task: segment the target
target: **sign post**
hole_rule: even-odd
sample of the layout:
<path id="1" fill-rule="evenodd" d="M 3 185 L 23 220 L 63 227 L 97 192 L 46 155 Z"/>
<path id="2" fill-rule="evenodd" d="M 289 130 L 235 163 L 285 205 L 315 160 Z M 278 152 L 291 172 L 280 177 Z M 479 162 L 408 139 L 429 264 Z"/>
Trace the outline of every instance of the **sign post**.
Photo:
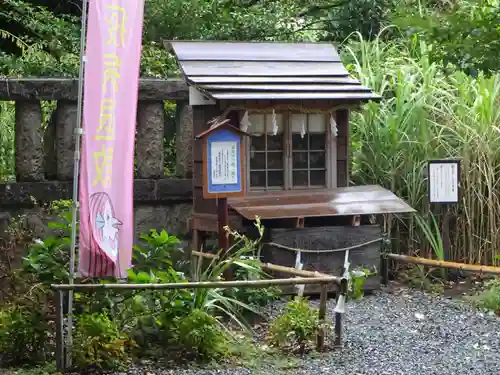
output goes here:
<path id="1" fill-rule="evenodd" d="M 219 247 L 225 255 L 229 248 L 229 243 L 228 234 L 224 228 L 228 225 L 228 209 L 227 198 L 244 196 L 245 190 L 245 181 L 244 164 L 245 154 L 244 150 L 243 137 L 248 134 L 235 127 L 230 124 L 230 120 L 228 119 L 219 122 L 215 122 L 209 129 L 195 137 L 197 139 L 202 139 L 203 183 L 203 197 L 206 199 L 217 199 L 218 225 L 218 233 Z M 229 274 L 227 278 L 231 278 Z"/>
<path id="2" fill-rule="evenodd" d="M 450 205 L 458 203 L 460 196 L 460 160 L 448 160 L 433 160 L 429 161 L 428 166 L 429 203 L 438 205 L 438 210 L 442 215 L 442 227 L 441 232 L 444 256 L 445 260 L 449 260 L 450 246 L 451 248 L 450 237 Z"/>

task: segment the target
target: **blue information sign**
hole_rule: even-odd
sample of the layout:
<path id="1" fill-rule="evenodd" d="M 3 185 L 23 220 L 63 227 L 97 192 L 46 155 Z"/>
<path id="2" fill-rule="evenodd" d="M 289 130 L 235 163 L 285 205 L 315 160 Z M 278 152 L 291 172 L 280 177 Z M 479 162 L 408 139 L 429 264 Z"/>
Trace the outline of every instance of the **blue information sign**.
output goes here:
<path id="1" fill-rule="evenodd" d="M 242 139 L 241 135 L 227 128 L 221 127 L 208 134 L 206 138 L 206 174 L 207 192 L 210 194 L 220 194 L 243 193 L 243 182 L 241 156 L 241 145 Z"/>

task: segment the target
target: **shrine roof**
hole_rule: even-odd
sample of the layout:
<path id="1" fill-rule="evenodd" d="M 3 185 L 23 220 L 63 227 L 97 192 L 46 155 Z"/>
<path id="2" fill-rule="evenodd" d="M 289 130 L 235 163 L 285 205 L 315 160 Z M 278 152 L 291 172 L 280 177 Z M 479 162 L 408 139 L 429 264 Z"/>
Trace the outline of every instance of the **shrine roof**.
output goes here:
<path id="1" fill-rule="evenodd" d="M 380 96 L 372 92 L 370 88 L 362 85 L 357 79 L 351 77 L 343 64 L 335 47 L 329 43 L 288 43 L 264 42 L 194 41 L 167 41 L 166 46 L 175 56 L 186 82 L 215 100 L 312 100 L 321 99 L 357 102 L 365 102 L 371 100 L 379 100 Z"/>

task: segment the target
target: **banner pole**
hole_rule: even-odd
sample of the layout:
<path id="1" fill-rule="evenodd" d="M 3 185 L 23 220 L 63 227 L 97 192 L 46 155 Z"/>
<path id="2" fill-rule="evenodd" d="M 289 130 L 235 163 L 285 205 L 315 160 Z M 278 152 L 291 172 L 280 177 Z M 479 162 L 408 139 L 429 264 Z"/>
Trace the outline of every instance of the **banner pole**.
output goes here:
<path id="1" fill-rule="evenodd" d="M 81 29 L 80 48 L 80 60 L 78 84 L 77 115 L 76 119 L 75 134 L 74 168 L 73 179 L 73 194 L 72 213 L 71 236 L 71 242 L 69 268 L 69 285 L 74 284 L 75 274 L 76 240 L 77 234 L 77 216 L 79 212 L 79 195 L 78 197 L 80 161 L 81 137 L 83 133 L 82 126 L 83 90 L 85 61 L 86 63 L 85 50 L 86 38 L 87 18 L 88 0 L 82 0 L 82 7 Z M 73 327 L 73 290 L 69 290 L 68 297 L 68 324 L 66 356 L 66 368 L 71 366 L 71 352 L 73 341 L 72 333 Z"/>

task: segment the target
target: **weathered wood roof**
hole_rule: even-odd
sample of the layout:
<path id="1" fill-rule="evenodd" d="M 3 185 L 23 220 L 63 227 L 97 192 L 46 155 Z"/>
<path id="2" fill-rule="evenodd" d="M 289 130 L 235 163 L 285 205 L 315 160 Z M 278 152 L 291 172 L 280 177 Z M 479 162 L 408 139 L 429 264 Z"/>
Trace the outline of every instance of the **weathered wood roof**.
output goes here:
<path id="1" fill-rule="evenodd" d="M 294 191 L 289 190 L 269 192 L 262 194 L 248 195 L 242 198 L 231 198 L 228 202 L 230 206 L 247 219 L 253 220 L 256 215 L 263 219 L 272 219 L 302 217 L 340 216 L 363 215 L 371 215 L 393 213 L 412 213 L 416 211 L 404 201 L 388 190 L 378 185 L 367 185 L 363 186 L 354 186 L 316 191 L 312 190 Z"/>
<path id="2" fill-rule="evenodd" d="M 165 44 L 175 55 L 185 79 L 189 85 L 194 86 L 214 99 L 227 100 L 266 99 L 276 100 L 281 99 L 327 99 L 357 101 L 361 102 L 380 99 L 370 88 L 362 86 L 359 81 L 349 76 L 334 46 L 329 43 L 292 43 L 246 42 L 196 41 L 170 41 Z"/>

